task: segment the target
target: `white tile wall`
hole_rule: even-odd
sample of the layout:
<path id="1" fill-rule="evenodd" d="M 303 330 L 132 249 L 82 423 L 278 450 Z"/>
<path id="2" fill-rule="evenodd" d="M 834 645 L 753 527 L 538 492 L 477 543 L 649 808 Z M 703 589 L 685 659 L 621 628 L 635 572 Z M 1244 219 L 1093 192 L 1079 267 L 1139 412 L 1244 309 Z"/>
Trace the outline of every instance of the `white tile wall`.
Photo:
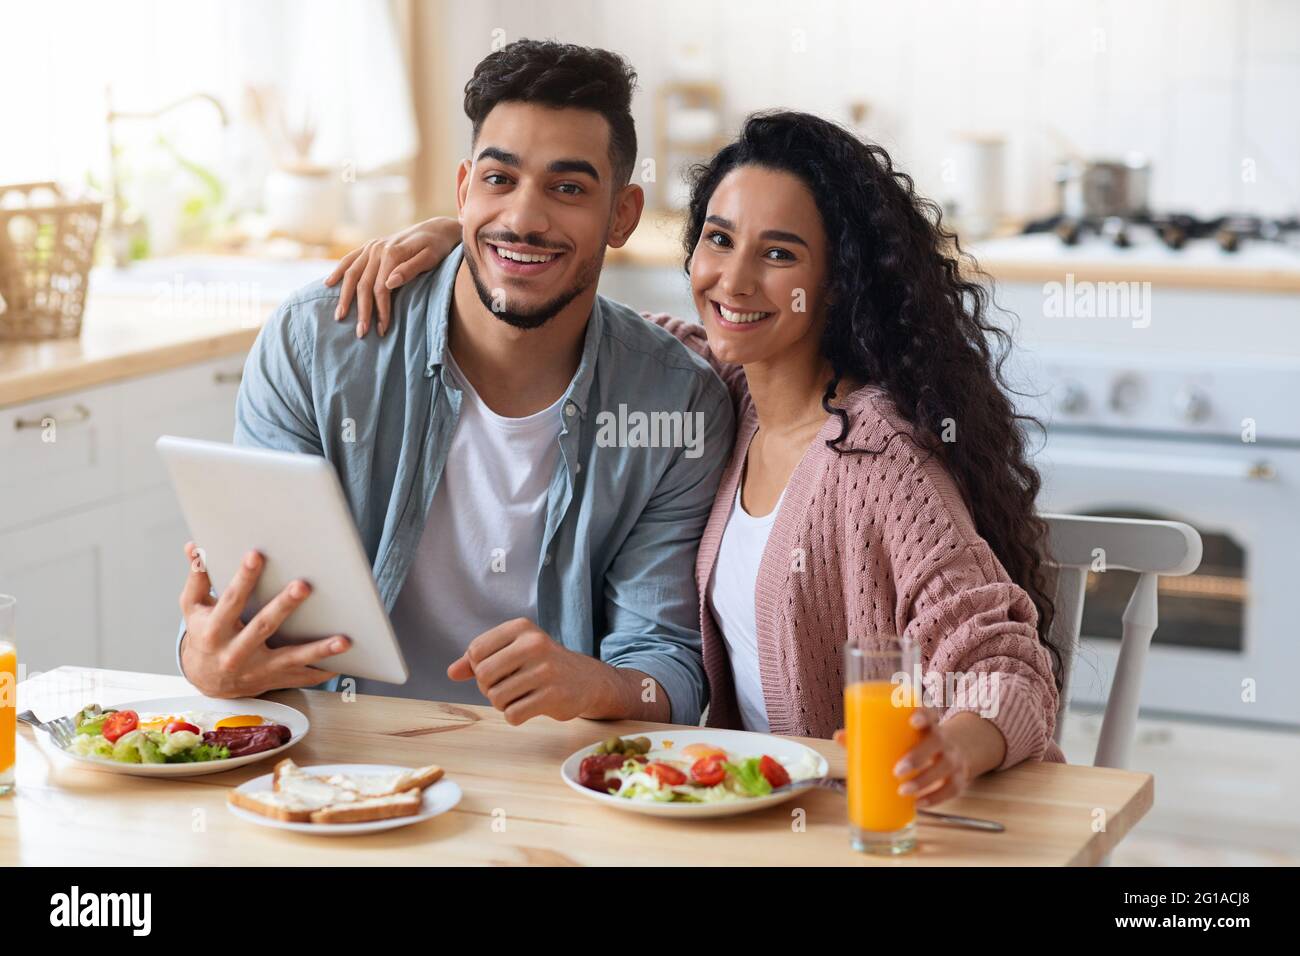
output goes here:
<path id="1" fill-rule="evenodd" d="M 677 50 L 694 43 L 728 93 L 728 123 L 733 127 L 752 109 L 785 105 L 846 121 L 851 100 L 871 102 L 870 131 L 917 180 L 922 191 L 940 199 L 950 187 L 940 177 L 955 134 L 965 131 L 997 131 L 1007 137 L 1006 200 L 1009 214 L 1030 215 L 1051 211 L 1054 200 L 1050 169 L 1064 139 L 1086 156 L 1144 151 L 1154 162 L 1153 198 L 1161 207 L 1213 214 L 1232 208 L 1274 214 L 1300 211 L 1300 3 L 1289 0 L 1083 0 L 1068 3 L 1027 0 L 827 0 L 796 3 L 785 0 L 661 0 L 652 4 L 614 0 L 494 0 L 469 7 L 453 5 L 444 66 L 460 85 L 487 51 L 491 27 L 505 28 L 508 38 L 546 36 L 611 47 L 627 55 L 641 75 L 642 92 L 635 109 L 644 155 L 653 150 L 653 89 L 670 76 Z M 463 139 L 465 123 L 457 102 L 449 103 L 444 120 Z"/>

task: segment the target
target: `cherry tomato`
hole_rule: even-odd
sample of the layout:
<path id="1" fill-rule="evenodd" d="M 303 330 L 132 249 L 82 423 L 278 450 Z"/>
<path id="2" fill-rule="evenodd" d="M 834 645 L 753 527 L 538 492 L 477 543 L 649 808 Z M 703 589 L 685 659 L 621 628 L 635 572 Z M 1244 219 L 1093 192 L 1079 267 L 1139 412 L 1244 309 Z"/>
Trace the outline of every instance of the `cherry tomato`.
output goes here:
<path id="1" fill-rule="evenodd" d="M 759 770 L 774 789 L 791 784 L 791 778 L 783 766 L 771 757 L 765 755 L 760 759 Z"/>
<path id="2" fill-rule="evenodd" d="M 686 783 L 687 779 L 686 775 L 672 766 L 662 763 L 654 762 L 647 765 L 646 772 L 657 779 L 662 786 L 674 786 Z"/>
<path id="3" fill-rule="evenodd" d="M 725 770 L 723 765 L 725 761 L 725 755 L 714 754 L 697 760 L 691 767 L 691 777 L 694 782 L 702 786 L 712 787 L 722 782 L 725 777 Z"/>
<path id="4" fill-rule="evenodd" d="M 177 720 L 168 723 L 164 729 L 168 734 L 180 731 L 186 731 L 197 734 L 201 733 L 200 727 L 185 721 Z"/>
<path id="5" fill-rule="evenodd" d="M 110 714 L 106 719 L 101 732 L 105 739 L 110 742 L 114 742 L 127 733 L 138 728 L 138 713 L 129 709 Z"/>

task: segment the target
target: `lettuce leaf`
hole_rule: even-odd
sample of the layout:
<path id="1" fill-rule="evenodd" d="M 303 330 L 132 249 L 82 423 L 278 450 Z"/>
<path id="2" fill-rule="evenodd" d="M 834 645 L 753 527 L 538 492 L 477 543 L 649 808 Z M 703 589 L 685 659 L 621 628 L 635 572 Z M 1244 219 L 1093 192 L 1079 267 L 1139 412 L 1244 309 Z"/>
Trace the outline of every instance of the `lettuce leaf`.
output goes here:
<path id="1" fill-rule="evenodd" d="M 204 762 L 229 758 L 229 752 L 227 746 L 198 743 L 187 749 L 180 750 L 166 757 L 167 762 L 172 763 Z"/>
<path id="2" fill-rule="evenodd" d="M 81 756 L 91 756 L 112 759 L 114 745 L 101 735 L 79 735 L 74 736 L 68 747 L 69 752 Z"/>
<path id="3" fill-rule="evenodd" d="M 159 739 L 162 735 L 156 732 L 134 730 L 120 737 L 113 746 L 112 759 L 120 762 L 133 763 L 163 763 L 167 760 L 159 748 Z"/>
<path id="4" fill-rule="evenodd" d="M 742 793 L 752 797 L 765 796 L 771 793 L 772 786 L 760 770 L 760 757 L 750 757 L 738 763 L 729 763 L 723 764 L 729 779 Z"/>

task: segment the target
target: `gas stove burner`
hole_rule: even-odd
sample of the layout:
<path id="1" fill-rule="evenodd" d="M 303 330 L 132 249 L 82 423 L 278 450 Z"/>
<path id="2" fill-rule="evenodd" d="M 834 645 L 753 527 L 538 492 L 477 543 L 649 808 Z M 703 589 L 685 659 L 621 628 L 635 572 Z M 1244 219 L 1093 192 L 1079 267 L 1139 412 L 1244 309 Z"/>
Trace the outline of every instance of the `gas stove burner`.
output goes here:
<path id="1" fill-rule="evenodd" d="M 1060 216 L 1032 223 L 1024 229 L 1024 233 L 1051 231 L 1067 246 L 1075 246 L 1088 233 L 1105 239 L 1118 248 L 1128 248 L 1133 244 L 1130 232 L 1129 222 L 1122 217 L 1108 217 L 1101 221 Z"/>
<path id="2" fill-rule="evenodd" d="M 1188 235 L 1187 230 L 1179 223 L 1170 222 L 1157 226 L 1157 233 L 1164 244 L 1170 249 L 1177 250 L 1184 248 Z"/>
<path id="3" fill-rule="evenodd" d="M 1113 245 L 1119 248 L 1128 248 L 1131 244 L 1127 223 L 1123 217 L 1109 217 L 1103 221 L 1101 230 L 1103 236 L 1107 237 Z"/>
<path id="4" fill-rule="evenodd" d="M 1064 245 L 1071 246 L 1077 245 L 1082 229 L 1082 223 L 1078 220 L 1061 217 L 1060 221 L 1053 226 L 1052 230 L 1058 237 Z M 1033 231 L 1027 228 L 1026 232 Z"/>
<path id="5" fill-rule="evenodd" d="M 1226 215 L 1211 219 L 1203 219 L 1184 213 L 1146 214 L 1127 217 L 1114 216 L 1103 219 L 1067 216 L 1060 214 L 1029 222 L 1023 229 L 1023 234 L 1050 232 L 1056 235 L 1065 246 L 1077 246 L 1083 238 L 1095 237 L 1108 242 L 1118 248 L 1129 248 L 1144 240 L 1137 234 L 1149 234 L 1169 249 L 1176 251 L 1183 249 L 1189 240 L 1211 239 L 1226 253 L 1237 253 L 1246 241 L 1258 241 L 1288 243 L 1300 238 L 1300 220 L 1294 217 L 1282 219 L 1245 215 Z"/>

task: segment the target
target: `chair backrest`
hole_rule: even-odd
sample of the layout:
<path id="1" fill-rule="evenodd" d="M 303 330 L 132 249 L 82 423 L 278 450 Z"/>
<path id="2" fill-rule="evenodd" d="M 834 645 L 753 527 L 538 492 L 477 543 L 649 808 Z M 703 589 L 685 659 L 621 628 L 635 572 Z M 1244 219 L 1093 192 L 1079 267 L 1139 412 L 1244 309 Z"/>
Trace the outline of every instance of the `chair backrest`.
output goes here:
<path id="1" fill-rule="evenodd" d="M 1189 574 L 1199 566 L 1202 554 L 1202 541 L 1195 528 L 1180 522 L 1043 514 L 1049 528 L 1048 561 L 1056 567 L 1055 616 L 1049 639 L 1061 654 L 1063 687 L 1057 715 L 1055 737 L 1060 743 L 1070 694 L 1070 677 L 1079 640 L 1087 576 L 1090 571 L 1128 570 L 1140 574 L 1124 614 L 1120 649 L 1093 765 L 1122 768 L 1127 765 L 1138 713 L 1143 669 L 1157 622 L 1157 582 L 1160 575 L 1176 576 Z"/>

